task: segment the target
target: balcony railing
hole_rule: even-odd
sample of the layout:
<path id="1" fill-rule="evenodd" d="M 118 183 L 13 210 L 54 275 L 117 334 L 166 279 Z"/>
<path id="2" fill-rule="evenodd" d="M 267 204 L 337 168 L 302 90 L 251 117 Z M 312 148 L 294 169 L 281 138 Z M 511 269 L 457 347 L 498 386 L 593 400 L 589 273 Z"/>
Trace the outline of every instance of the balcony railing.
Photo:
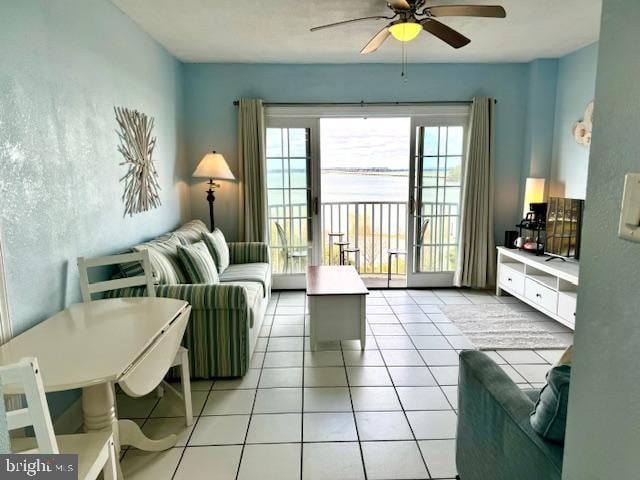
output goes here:
<path id="1" fill-rule="evenodd" d="M 349 242 L 350 246 L 359 248 L 359 270 L 361 274 L 386 274 L 388 270 L 388 250 L 405 250 L 407 234 L 407 202 L 331 202 L 322 204 L 322 244 L 323 262 L 327 265 L 332 254 L 332 263 L 336 263 L 339 247 L 333 246 L 334 251 L 330 253 L 330 246 L 329 233 L 343 233 L 341 240 Z M 397 256 L 392 266 L 392 273 L 402 275 L 406 273 L 405 256 Z M 348 259 L 355 264 L 356 254 L 351 254 Z"/>
<path id="2" fill-rule="evenodd" d="M 328 202 L 321 204 L 321 218 L 320 239 L 314 239 L 321 249 L 322 264 L 337 263 L 339 248 L 335 243 L 331 252 L 329 233 L 343 233 L 341 240 L 348 242 L 350 246 L 359 248 L 358 268 L 362 275 L 386 275 L 389 269 L 388 250 L 407 250 L 408 228 L 416 228 L 415 236 L 416 250 L 416 270 L 423 272 L 440 272 L 453 270 L 456 256 L 459 207 L 454 203 L 423 203 L 416 221 L 418 227 L 408 225 L 407 202 Z M 307 216 L 307 206 L 303 204 L 292 204 L 285 206 L 270 206 L 269 211 L 271 234 L 272 265 L 274 273 L 304 273 L 311 254 L 311 246 L 307 244 L 308 234 L 311 228 L 311 221 Z M 393 256 L 391 275 L 403 275 L 407 273 L 406 255 Z M 346 260 L 355 265 L 357 256 L 351 253 Z M 280 233 L 277 226 L 281 227 Z"/>

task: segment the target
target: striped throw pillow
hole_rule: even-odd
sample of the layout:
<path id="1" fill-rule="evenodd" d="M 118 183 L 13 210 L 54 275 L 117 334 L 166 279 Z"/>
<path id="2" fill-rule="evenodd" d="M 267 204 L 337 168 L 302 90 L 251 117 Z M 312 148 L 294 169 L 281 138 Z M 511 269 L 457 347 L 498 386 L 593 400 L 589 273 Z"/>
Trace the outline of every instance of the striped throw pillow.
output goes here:
<path id="1" fill-rule="evenodd" d="M 202 238 L 209 250 L 216 263 L 219 274 L 222 274 L 230 264 L 230 259 L 229 248 L 222 232 L 217 228 L 211 233 L 203 231 Z"/>
<path id="2" fill-rule="evenodd" d="M 219 283 L 219 278 L 215 262 L 203 240 L 192 244 L 178 247 L 178 255 L 187 274 L 193 284 L 215 284 Z"/>
<path id="3" fill-rule="evenodd" d="M 182 268 L 178 255 L 177 248 L 181 244 L 179 239 L 174 236 L 170 236 L 161 240 L 156 239 L 150 242 L 133 247 L 134 251 L 148 250 L 153 272 L 154 282 L 157 284 L 168 284 L 172 285 L 188 283 L 188 279 Z"/>

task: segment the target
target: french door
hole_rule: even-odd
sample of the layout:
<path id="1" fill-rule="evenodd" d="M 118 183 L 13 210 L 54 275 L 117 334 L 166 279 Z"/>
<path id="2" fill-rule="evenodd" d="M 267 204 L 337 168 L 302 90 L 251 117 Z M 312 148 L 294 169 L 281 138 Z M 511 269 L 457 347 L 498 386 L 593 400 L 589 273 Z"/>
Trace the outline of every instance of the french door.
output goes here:
<path id="1" fill-rule="evenodd" d="M 274 288 L 304 288 L 307 265 L 317 264 L 318 249 L 314 240 L 317 236 L 318 188 L 317 158 L 318 152 L 318 119 L 287 117 L 267 116 L 266 129 L 267 215 Z"/>
<path id="2" fill-rule="evenodd" d="M 469 107 L 465 106 L 436 106 L 369 108 L 365 107 L 279 108 L 268 109 L 266 116 L 266 152 L 269 240 L 272 258 L 274 288 L 304 288 L 306 266 L 327 263 L 326 233 L 322 231 L 321 211 L 336 213 L 331 201 L 321 206 L 320 118 L 405 118 L 410 131 L 404 138 L 408 140 L 409 178 L 407 195 L 392 202 L 386 195 L 364 201 L 349 197 L 348 202 L 356 206 L 338 212 L 337 225 L 331 216 L 329 230 L 344 230 L 348 240 L 360 249 L 360 274 L 386 278 L 388 250 L 406 251 L 406 258 L 400 254 L 391 270 L 395 276 L 406 273 L 408 287 L 452 286 L 457 253 L 460 207 L 467 126 Z M 372 170 L 344 184 L 345 193 L 353 197 L 366 186 L 368 191 L 376 191 L 374 180 L 382 178 L 368 173 L 380 173 L 370 161 Z M 388 142 L 380 137 L 381 147 L 389 148 Z"/>
<path id="3" fill-rule="evenodd" d="M 410 173 L 408 250 L 407 255 L 407 287 L 443 287 L 452 286 L 458 250 L 460 211 L 468 116 L 467 108 L 452 108 L 447 112 L 443 112 L 439 115 L 412 116 L 412 143 Z"/>

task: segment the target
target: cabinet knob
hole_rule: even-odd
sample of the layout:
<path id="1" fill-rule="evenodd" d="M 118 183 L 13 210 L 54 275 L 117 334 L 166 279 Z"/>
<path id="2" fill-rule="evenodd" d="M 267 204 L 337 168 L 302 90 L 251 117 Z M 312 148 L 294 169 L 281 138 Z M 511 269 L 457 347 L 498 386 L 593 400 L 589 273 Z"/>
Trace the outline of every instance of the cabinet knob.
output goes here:
<path id="1" fill-rule="evenodd" d="M 512 282 L 512 278 L 508 278 L 508 281 L 511 282 Z"/>
<path id="2" fill-rule="evenodd" d="M 542 296 L 541 294 L 537 293 L 536 292 L 536 297 L 539 298 L 543 297 Z"/>

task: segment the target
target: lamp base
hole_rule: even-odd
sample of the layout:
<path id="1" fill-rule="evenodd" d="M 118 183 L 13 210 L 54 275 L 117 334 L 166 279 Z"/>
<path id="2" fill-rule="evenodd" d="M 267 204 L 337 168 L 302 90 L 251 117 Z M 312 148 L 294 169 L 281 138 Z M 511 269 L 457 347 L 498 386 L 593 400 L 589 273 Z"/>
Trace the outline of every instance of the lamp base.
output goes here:
<path id="1" fill-rule="evenodd" d="M 215 183 L 211 177 L 209 180 L 209 188 L 207 191 L 207 200 L 209 204 L 210 226 L 210 231 L 213 232 L 215 228 L 214 213 L 215 189 L 220 187 L 220 185 Z"/>

